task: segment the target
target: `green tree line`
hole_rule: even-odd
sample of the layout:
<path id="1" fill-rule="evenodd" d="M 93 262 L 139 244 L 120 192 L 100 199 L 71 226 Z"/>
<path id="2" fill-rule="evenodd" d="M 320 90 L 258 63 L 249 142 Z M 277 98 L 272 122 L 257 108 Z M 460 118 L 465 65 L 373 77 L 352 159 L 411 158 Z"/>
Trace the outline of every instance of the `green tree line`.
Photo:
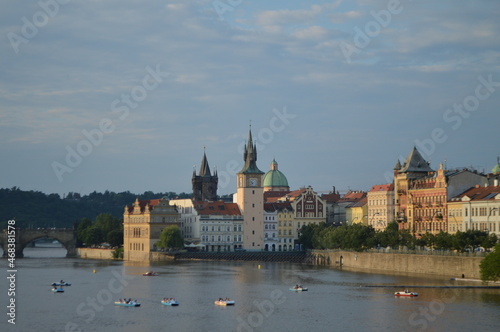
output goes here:
<path id="1" fill-rule="evenodd" d="M 359 224 L 345 225 L 338 227 L 328 226 L 324 223 L 307 225 L 302 227 L 300 232 L 299 241 L 306 249 L 342 249 L 362 251 L 367 249 L 379 247 L 390 247 L 394 248 L 403 247 L 410 249 L 414 249 L 418 247 L 425 247 L 440 250 L 454 250 L 462 252 L 473 251 L 477 248 L 491 249 L 498 242 L 497 235 L 477 230 L 469 230 L 465 232 L 458 231 L 454 234 L 442 232 L 435 235 L 430 233 L 425 234 L 419 238 L 416 237 L 407 230 L 399 230 L 397 221 L 389 224 L 384 231 L 375 231 L 372 227 Z"/>
<path id="2" fill-rule="evenodd" d="M 99 193 L 95 191 L 87 195 L 71 192 L 61 198 L 59 194 L 47 194 L 37 191 L 24 191 L 17 187 L 7 189 L 0 189 L 0 229 L 6 228 L 8 220 L 15 219 L 17 227 L 26 228 L 71 228 L 75 222 L 82 220 L 83 218 L 94 219 L 101 213 L 109 214 L 116 218 L 122 218 L 125 206 L 133 203 L 137 197 L 142 200 L 166 197 L 170 199 L 179 198 L 190 198 L 191 194 L 182 193 L 178 194 L 174 192 L 154 193 L 151 191 L 147 191 L 142 194 L 135 194 L 128 191 L 118 193 L 107 191 L 103 193 Z"/>
<path id="3" fill-rule="evenodd" d="M 78 246 L 82 246 L 91 247 L 100 245 L 107 242 L 112 247 L 119 247 L 123 245 L 123 218 L 116 218 L 109 214 L 102 213 L 98 215 L 94 221 L 87 218 L 83 218 L 77 227 L 77 236 Z"/>

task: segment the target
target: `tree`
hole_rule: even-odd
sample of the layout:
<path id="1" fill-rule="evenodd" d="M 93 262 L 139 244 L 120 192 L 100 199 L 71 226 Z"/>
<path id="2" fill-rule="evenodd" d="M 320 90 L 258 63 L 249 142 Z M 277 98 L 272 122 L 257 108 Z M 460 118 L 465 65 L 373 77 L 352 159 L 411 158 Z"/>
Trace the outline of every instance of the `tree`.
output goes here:
<path id="1" fill-rule="evenodd" d="M 179 227 L 175 225 L 171 225 L 166 227 L 160 234 L 160 239 L 155 245 L 159 248 L 183 248 L 184 244 L 184 240 Z"/>
<path id="2" fill-rule="evenodd" d="M 124 232 L 123 234 L 123 229 L 116 229 L 109 232 L 106 237 L 106 241 L 108 242 L 111 247 L 118 247 L 122 245 L 123 245 L 123 238 Z"/>
<path id="3" fill-rule="evenodd" d="M 87 218 L 83 218 L 81 222 L 78 224 L 77 229 L 77 237 L 78 245 L 85 243 L 86 230 L 92 226 L 92 221 Z"/>
<path id="4" fill-rule="evenodd" d="M 490 281 L 496 281 L 500 280 L 500 243 L 495 245 L 494 251 L 490 253 L 481 261 L 480 266 L 480 270 L 481 278 L 483 282 Z"/>
<path id="5" fill-rule="evenodd" d="M 84 233 L 84 239 L 85 243 L 87 246 L 98 245 L 104 242 L 104 237 L 101 229 L 95 226 L 90 226 L 92 227 L 87 228 L 85 232 Z"/>

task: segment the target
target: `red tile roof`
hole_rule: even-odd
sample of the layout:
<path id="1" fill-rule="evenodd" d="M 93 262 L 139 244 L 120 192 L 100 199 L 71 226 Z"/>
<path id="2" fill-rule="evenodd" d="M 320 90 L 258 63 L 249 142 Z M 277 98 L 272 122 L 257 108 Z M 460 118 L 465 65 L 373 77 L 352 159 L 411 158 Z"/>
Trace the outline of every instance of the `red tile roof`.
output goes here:
<path id="1" fill-rule="evenodd" d="M 211 202 L 207 201 L 194 201 L 193 204 L 199 215 L 241 215 L 241 211 L 236 203 L 228 203 L 220 201 Z"/>
<path id="2" fill-rule="evenodd" d="M 366 192 L 358 191 L 349 191 L 339 200 L 342 201 L 357 201 L 361 199 L 366 196 Z"/>
<path id="3" fill-rule="evenodd" d="M 393 183 L 388 183 L 390 184 L 375 185 L 371 188 L 370 192 L 385 191 L 392 191 L 394 190 L 394 186 Z"/>
<path id="4" fill-rule="evenodd" d="M 293 211 L 293 210 L 292 206 L 290 202 L 277 202 L 273 203 L 264 203 L 264 210 L 267 212 L 272 212 L 277 211 L 279 212 L 286 209 Z"/>
<path id="5" fill-rule="evenodd" d="M 265 191 L 264 194 L 264 202 L 276 202 L 276 201 L 290 193 L 289 191 Z"/>
<path id="6" fill-rule="evenodd" d="M 465 196 L 469 197 L 471 200 L 489 200 L 489 199 L 493 200 L 497 194 L 500 194 L 500 186 L 492 186 L 482 187 L 478 185 L 478 186 L 469 189 L 455 198 L 452 198 L 453 202 L 454 201 L 458 200 L 456 198 L 460 199 L 464 197 Z"/>
<path id="7" fill-rule="evenodd" d="M 340 194 L 328 193 L 330 194 L 325 194 L 321 195 L 321 198 L 326 202 L 334 203 L 335 202 L 339 201 L 341 197 L 340 198 Z"/>

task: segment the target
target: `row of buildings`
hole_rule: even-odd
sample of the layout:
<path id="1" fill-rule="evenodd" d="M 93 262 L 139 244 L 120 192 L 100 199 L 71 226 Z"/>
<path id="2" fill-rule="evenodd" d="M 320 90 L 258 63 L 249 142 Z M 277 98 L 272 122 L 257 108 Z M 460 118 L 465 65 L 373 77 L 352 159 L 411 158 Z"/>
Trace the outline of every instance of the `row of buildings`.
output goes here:
<path id="1" fill-rule="evenodd" d="M 468 169 L 454 170 L 445 170 L 442 164 L 435 172 L 415 147 L 402 163 L 398 160 L 394 169 L 394 183 L 373 186 L 370 191 L 350 191 L 342 195 L 334 189 L 328 193 L 318 194 L 310 186 L 291 191 L 286 177 L 279 169 L 276 160 L 272 161 L 268 172 L 264 173 L 257 166 L 257 150 L 249 130 L 248 142 L 245 146 L 243 157 L 245 163 L 241 171 L 237 173 L 237 189 L 232 202 L 217 200 L 218 172 L 211 173 L 205 152 L 197 175 L 195 170 L 192 177 L 193 198 L 169 200 L 165 198 L 150 200 L 137 200 L 130 206 L 124 208 L 124 259 L 135 260 L 148 259 L 162 230 L 169 225 L 179 226 L 189 246 L 208 251 L 260 250 L 277 251 L 288 251 L 296 249 L 301 227 L 308 224 L 324 222 L 338 226 L 345 224 L 360 223 L 382 230 L 392 221 L 397 220 L 401 229 L 409 229 L 416 237 L 427 232 L 436 233 L 443 231 L 451 233 L 473 229 L 493 232 L 500 236 L 500 188 L 498 181 L 500 174 L 500 159 L 490 174 L 483 174 Z"/>

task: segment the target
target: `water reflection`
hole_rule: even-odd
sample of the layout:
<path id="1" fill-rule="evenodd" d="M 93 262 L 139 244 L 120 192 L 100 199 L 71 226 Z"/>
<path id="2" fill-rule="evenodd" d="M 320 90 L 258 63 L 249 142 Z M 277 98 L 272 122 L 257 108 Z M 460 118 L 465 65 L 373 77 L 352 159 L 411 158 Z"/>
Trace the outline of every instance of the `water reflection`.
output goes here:
<path id="1" fill-rule="evenodd" d="M 439 286 L 454 284 L 445 278 L 434 278 L 363 273 L 287 263 L 229 262 L 168 262 L 151 264 L 64 258 L 66 252 L 64 248 L 45 250 L 25 248 L 26 258 L 17 260 L 18 270 L 19 331 L 64 331 L 67 324 L 75 324 L 84 331 L 135 331 L 139 330 L 220 331 L 295 331 L 299 330 L 316 331 L 380 331 L 414 331 L 420 329 L 428 331 L 499 331 L 500 290 L 470 289 L 421 288 L 417 298 L 394 298 L 393 293 L 400 285 Z M 113 306 L 113 300 L 126 297 L 140 300 L 142 304 L 138 309 Z M 64 294 L 51 294 L 49 284 L 60 279 L 73 283 Z M 212 301 L 220 297 L 229 297 L 237 302 L 235 307 L 216 307 Z M 162 306 L 159 301 L 165 297 L 175 297 L 181 304 L 177 307 Z M 290 292 L 288 288 L 299 282 L 310 289 L 306 293 Z M 94 317 L 84 311 L 91 308 L 87 301 L 101 298 L 103 303 L 97 302 L 99 310 L 93 309 Z M 121 283 L 109 284 L 121 276 L 125 279 L 121 290 L 115 293 Z M 141 276 L 148 270 L 158 271 L 159 276 L 152 277 Z M 106 291 L 113 296 L 109 299 L 105 297 Z"/>

